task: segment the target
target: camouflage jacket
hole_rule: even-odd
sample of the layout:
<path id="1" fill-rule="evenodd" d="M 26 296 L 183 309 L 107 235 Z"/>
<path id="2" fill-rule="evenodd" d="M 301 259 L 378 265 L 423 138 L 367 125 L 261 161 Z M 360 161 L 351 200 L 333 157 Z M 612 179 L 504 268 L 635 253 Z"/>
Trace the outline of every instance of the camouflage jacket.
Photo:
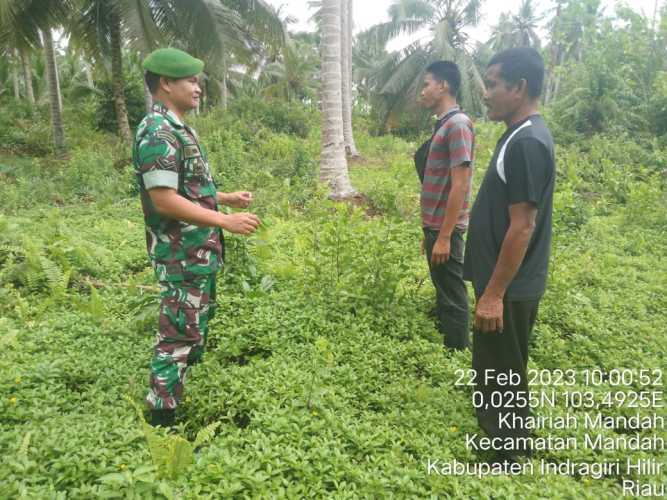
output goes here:
<path id="1" fill-rule="evenodd" d="M 201 227 L 160 215 L 156 210 L 148 194 L 148 190 L 155 187 L 169 187 L 177 190 L 179 194 L 194 203 L 211 210 L 218 210 L 216 194 L 217 190 L 208 165 L 206 153 L 200 145 L 195 132 L 160 102 L 154 104 L 152 110 L 142 121 L 138 127 L 133 148 L 133 165 L 140 191 L 146 229 L 146 238 L 148 253 L 159 281 L 182 281 L 217 272 L 222 264 L 223 243 L 221 230 L 217 228 Z"/>

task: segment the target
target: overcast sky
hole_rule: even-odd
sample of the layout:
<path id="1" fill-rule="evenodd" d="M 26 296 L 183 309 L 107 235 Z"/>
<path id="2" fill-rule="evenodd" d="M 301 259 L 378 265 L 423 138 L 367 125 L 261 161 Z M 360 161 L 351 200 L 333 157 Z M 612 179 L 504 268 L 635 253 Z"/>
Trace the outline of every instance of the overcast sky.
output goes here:
<path id="1" fill-rule="evenodd" d="M 374 25 L 388 20 L 387 9 L 395 0 L 353 0 L 353 17 L 355 33 L 366 29 Z M 501 12 L 517 12 L 522 0 L 487 0 L 483 2 L 482 12 L 483 18 L 479 27 L 469 31 L 472 39 L 479 41 L 486 41 L 489 35 L 491 26 L 496 25 Z M 297 19 L 297 23 L 290 27 L 290 31 L 310 31 L 314 30 L 313 23 L 308 21 L 314 12 L 308 6 L 309 0 L 266 0 L 271 4 L 277 7 L 282 6 L 282 11 Z M 631 5 L 633 9 L 643 12 L 647 16 L 652 17 L 656 0 L 632 0 L 624 3 Z M 546 14 L 545 18 L 551 17 L 555 3 L 550 0 L 535 0 L 534 4 L 538 14 Z M 410 39 L 405 38 L 394 42 L 388 46 L 388 50 L 395 50 L 408 43 Z M 602 0 L 606 13 L 611 14 L 617 1 L 612 0 Z M 659 7 L 666 0 L 658 0 Z"/>

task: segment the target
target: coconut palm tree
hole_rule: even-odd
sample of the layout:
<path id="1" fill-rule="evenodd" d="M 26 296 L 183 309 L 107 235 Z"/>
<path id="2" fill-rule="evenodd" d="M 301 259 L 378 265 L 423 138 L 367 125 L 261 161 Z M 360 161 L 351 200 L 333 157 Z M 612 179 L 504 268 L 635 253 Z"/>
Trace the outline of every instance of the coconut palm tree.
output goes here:
<path id="1" fill-rule="evenodd" d="M 115 112 L 119 135 L 123 141 L 130 144 L 132 137 L 128 120 L 127 108 L 124 94 L 122 42 L 121 7 L 122 0 L 78 0 L 77 11 L 70 25 L 70 33 L 86 48 L 88 53 L 99 61 L 109 58 L 111 62 L 111 78 Z"/>
<path id="2" fill-rule="evenodd" d="M 532 0 L 524 0 L 520 6 L 517 14 L 512 16 L 512 22 L 513 30 L 519 46 L 531 46 L 539 49 L 541 45 L 540 39 L 537 33 L 538 24 L 542 18 L 542 16 L 537 15 Z"/>
<path id="3" fill-rule="evenodd" d="M 377 32 L 372 30 L 367 30 L 356 35 L 353 50 L 353 79 L 358 92 L 359 96 L 363 98 L 366 104 L 370 103 L 374 94 L 374 90 L 379 86 L 378 78 L 380 69 L 385 65 L 390 57 L 389 53 L 385 50 L 385 42 L 378 39 Z"/>
<path id="4" fill-rule="evenodd" d="M 584 48 L 591 45 L 601 25 L 604 11 L 601 5 L 601 0 L 556 0 L 555 14 L 548 24 L 550 32 L 550 39 L 547 54 L 547 74 L 545 88 L 545 103 L 551 102 L 558 96 L 562 73 L 568 61 L 580 62 Z"/>
<path id="5" fill-rule="evenodd" d="M 11 69 L 12 82 L 14 93 L 14 97 L 17 101 L 21 99 L 20 90 L 20 84 L 18 72 L 16 67 L 17 65 L 17 60 L 16 53 L 14 53 L 13 56 L 8 58 Z"/>
<path id="6" fill-rule="evenodd" d="M 319 59 L 317 51 L 314 46 L 297 39 L 290 39 L 282 50 L 279 58 L 275 61 L 268 63 L 262 68 L 259 80 L 263 86 L 262 93 L 267 96 L 274 97 L 283 97 L 289 102 L 295 100 L 313 100 L 315 93 L 313 86 L 314 77 L 319 65 Z"/>
<path id="7" fill-rule="evenodd" d="M 496 25 L 492 27 L 491 35 L 487 43 L 494 52 L 517 46 L 514 29 L 512 21 L 511 14 L 505 12 L 500 14 L 500 16 Z"/>
<path id="8" fill-rule="evenodd" d="M 345 148 L 348 155 L 354 158 L 361 157 L 355 145 L 352 127 L 352 109 L 353 105 L 352 92 L 352 37 L 353 19 L 352 12 L 353 4 L 352 0 L 342 0 L 341 5 L 341 25 L 342 47 L 341 59 L 342 65 L 342 95 L 343 117 L 343 128 L 345 144 Z"/>
<path id="9" fill-rule="evenodd" d="M 6 47 L 4 49 L 0 49 L 0 94 L 6 92 L 5 86 L 11 83 L 13 90 L 14 99 L 17 101 L 21 99 L 21 94 L 20 81 L 18 71 L 18 59 L 15 49 Z"/>
<path id="10" fill-rule="evenodd" d="M 33 89 L 32 67 L 30 61 L 30 52 L 28 48 L 24 46 L 20 46 L 17 48 L 19 55 L 23 72 L 23 76 L 26 94 L 26 97 L 31 106 L 34 106 L 35 102 L 34 87 Z"/>
<path id="11" fill-rule="evenodd" d="M 339 199 L 350 197 L 356 193 L 350 182 L 345 153 L 345 146 L 343 128 L 342 77 L 342 64 L 341 57 L 342 53 L 341 18 L 341 0 L 323 0 L 320 14 L 321 44 L 322 131 L 320 165 L 320 180 L 328 184 L 330 188 L 330 198 Z"/>
<path id="12" fill-rule="evenodd" d="M 42 36 L 45 58 L 45 71 L 49 90 L 50 108 L 56 152 L 61 157 L 66 155 L 66 144 L 64 128 L 64 124 L 62 116 L 63 111 L 62 96 L 57 69 L 55 48 L 51 28 L 46 27 L 42 32 Z"/>
<path id="13" fill-rule="evenodd" d="M 127 108 L 124 93 L 122 54 L 121 23 L 120 13 L 114 4 L 110 3 L 108 20 L 111 55 L 111 64 L 112 86 L 114 98 L 114 104 L 120 137 L 128 144 L 132 141 L 132 135 L 129 126 Z M 100 0 L 88 0 L 93 4 Z"/>
<path id="14" fill-rule="evenodd" d="M 506 13 L 502 13 L 497 24 L 492 30 L 491 36 L 488 42 L 487 42 L 494 51 L 498 51 L 514 47 L 529 46 L 539 49 L 541 45 L 539 37 L 536 31 L 541 17 L 537 15 L 531 0 L 523 0 L 516 14 Z"/>
<path id="15" fill-rule="evenodd" d="M 483 107 L 481 99 L 484 87 L 480 74 L 475 64 L 466 29 L 478 25 L 482 0 L 397 0 L 389 9 L 390 20 L 370 29 L 370 35 L 385 43 L 399 35 L 404 34 L 408 35 L 427 30 L 428 36 L 425 42 L 418 40 L 402 50 L 392 54 L 378 71 L 376 77 L 378 85 L 376 90 L 380 97 L 385 125 L 409 103 L 414 103 L 425 69 L 430 63 L 440 59 L 452 60 L 458 64 L 461 71 L 462 79 L 460 100 L 469 113 L 481 114 Z"/>
<path id="16" fill-rule="evenodd" d="M 220 103 L 225 103 L 228 87 L 228 76 L 232 63 L 250 64 L 256 52 L 267 46 L 282 46 L 285 42 L 285 30 L 276 10 L 263 0 L 167 0 L 153 1 L 142 4 L 141 0 L 119 0 L 125 3 L 125 21 L 131 34 L 130 39 L 137 48 L 142 49 L 145 40 L 151 40 L 153 44 L 164 43 L 181 48 L 205 61 L 207 75 L 218 87 L 221 96 Z"/>
<path id="17" fill-rule="evenodd" d="M 343 120 L 343 130 L 345 145 L 345 152 L 355 159 L 360 156 L 355 145 L 352 128 L 352 109 L 353 105 L 352 90 L 353 73 L 352 75 L 353 41 L 352 31 L 353 29 L 353 4 L 352 0 L 339 0 L 341 13 L 340 17 L 341 23 L 341 80 L 342 88 L 341 88 Z M 320 33 L 322 33 L 323 13 L 324 2 L 320 0 L 312 0 L 308 2 L 309 6 L 317 10 L 311 19 L 316 21 Z"/>
<path id="18" fill-rule="evenodd" d="M 5 48 L 4 52 L 11 59 L 19 60 L 21 70 L 23 74 L 24 85 L 26 97 L 31 106 L 34 106 L 35 100 L 32 76 L 32 70 L 30 62 L 30 53 L 40 46 L 39 32 L 34 24 L 17 26 L 17 23 L 30 22 L 21 11 L 21 7 L 26 7 L 16 3 L 0 3 L 0 39 Z M 46 15 L 41 20 L 46 21 Z"/>
<path id="19" fill-rule="evenodd" d="M 7 44 L 14 42 L 15 47 L 43 48 L 45 59 L 45 71 L 48 82 L 48 90 L 55 151 L 58 156 L 64 156 L 66 152 L 66 145 L 64 127 L 62 115 L 62 101 L 55 58 L 55 51 L 51 29 L 56 26 L 62 26 L 72 8 L 71 0 L 4 0 L 0 5 L 0 43 Z"/>

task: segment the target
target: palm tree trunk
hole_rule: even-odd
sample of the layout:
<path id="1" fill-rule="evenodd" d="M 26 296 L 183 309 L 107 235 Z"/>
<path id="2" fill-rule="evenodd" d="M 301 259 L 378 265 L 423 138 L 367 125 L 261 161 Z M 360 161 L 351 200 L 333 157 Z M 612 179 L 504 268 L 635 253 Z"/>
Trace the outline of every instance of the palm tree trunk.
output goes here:
<path id="1" fill-rule="evenodd" d="M 557 78 L 557 74 L 558 69 L 556 63 L 552 62 L 547 72 L 547 81 L 545 87 L 546 89 L 544 97 L 544 104 L 547 105 L 553 101 L 555 94 Z"/>
<path id="2" fill-rule="evenodd" d="M 15 100 L 19 101 L 21 97 L 20 90 L 20 82 L 18 72 L 16 66 L 18 62 L 18 58 L 16 56 L 16 52 L 14 52 L 13 55 L 14 56 L 10 62 L 11 66 L 12 80 L 13 84 L 14 96 Z"/>
<path id="3" fill-rule="evenodd" d="M 151 112 L 153 104 L 153 100 L 152 95 L 145 80 L 143 78 L 144 96 L 145 107 L 146 113 L 147 113 Z"/>
<path id="4" fill-rule="evenodd" d="M 26 97 L 31 106 L 34 106 L 35 100 L 32 82 L 32 73 L 31 68 L 30 61 L 25 49 L 20 49 L 20 57 L 23 70 L 23 74 L 26 93 Z"/>
<path id="5" fill-rule="evenodd" d="M 553 28 L 551 34 L 550 64 L 547 70 L 547 75 L 545 87 L 544 104 L 546 105 L 552 102 L 555 94 L 557 68 L 559 64 L 560 56 L 562 49 L 560 42 L 556 39 L 558 38 L 557 29 L 560 24 L 561 8 L 560 3 L 557 8 L 553 22 Z"/>
<path id="6" fill-rule="evenodd" d="M 60 81 L 59 74 L 59 70 L 56 57 L 55 43 L 52 43 L 53 48 L 54 62 L 54 79 L 56 83 L 58 90 L 57 94 L 58 100 L 58 106 L 62 113 L 64 109 L 62 93 L 59 81 Z"/>
<path id="7" fill-rule="evenodd" d="M 53 40 L 51 31 L 48 29 L 43 31 L 43 42 L 45 58 L 45 70 L 48 82 L 50 106 L 50 111 L 53 131 L 54 145 L 56 154 L 61 157 L 65 156 L 67 151 L 62 113 L 62 104 L 56 66 Z"/>
<path id="8" fill-rule="evenodd" d="M 551 96 L 552 100 L 555 100 L 559 92 L 560 83 L 561 79 L 561 75 L 559 72 L 555 77 L 552 95 Z"/>
<path id="9" fill-rule="evenodd" d="M 223 60 L 222 65 L 222 72 L 221 79 L 217 80 L 220 93 L 220 106 L 223 110 L 227 110 L 228 106 L 228 100 L 227 77 L 227 66 L 226 61 Z"/>
<path id="10" fill-rule="evenodd" d="M 558 94 L 561 80 L 562 72 L 562 67 L 564 63 L 565 55 L 565 50 L 558 43 L 558 51 L 556 54 L 555 66 L 552 70 L 551 81 L 548 90 L 549 91 L 548 100 L 545 99 L 545 104 L 553 102 L 556 98 Z"/>
<path id="11" fill-rule="evenodd" d="M 321 23 L 322 34 L 321 43 L 322 65 L 321 74 L 322 96 L 322 126 L 320 168 L 320 181 L 328 183 L 330 190 L 330 197 L 336 199 L 346 198 L 356 193 L 350 182 L 345 154 L 343 129 L 342 88 L 341 41 L 341 0 L 322 0 Z"/>
<path id="12" fill-rule="evenodd" d="M 88 63 L 84 63 L 84 72 L 86 79 L 86 80 L 88 87 L 93 88 L 94 86 L 94 81 L 91 67 Z"/>
<path id="13" fill-rule="evenodd" d="M 341 26 L 342 36 L 342 95 L 343 117 L 343 129 L 346 153 L 354 158 L 358 158 L 360 155 L 356 148 L 353 135 L 352 122 L 352 65 L 351 61 L 352 39 L 352 0 L 342 0 Z"/>
<path id="14" fill-rule="evenodd" d="M 121 47 L 120 18 L 116 12 L 112 10 L 110 24 L 111 59 L 112 79 L 112 85 L 114 98 L 114 102 L 118 127 L 118 132 L 122 140 L 129 144 L 132 140 L 131 133 L 128 121 L 128 117 L 123 88 L 122 52 Z"/>
<path id="15" fill-rule="evenodd" d="M 485 88 L 482 76 L 471 57 L 470 57 L 465 59 L 461 62 L 461 66 L 465 68 L 466 80 L 470 82 L 469 86 L 470 88 L 470 110 L 476 114 L 484 114 L 485 107 L 483 100 L 484 90 Z"/>
<path id="16" fill-rule="evenodd" d="M 208 78 L 202 78 L 200 82 L 201 93 L 200 100 L 200 106 L 202 111 L 208 109 Z"/>

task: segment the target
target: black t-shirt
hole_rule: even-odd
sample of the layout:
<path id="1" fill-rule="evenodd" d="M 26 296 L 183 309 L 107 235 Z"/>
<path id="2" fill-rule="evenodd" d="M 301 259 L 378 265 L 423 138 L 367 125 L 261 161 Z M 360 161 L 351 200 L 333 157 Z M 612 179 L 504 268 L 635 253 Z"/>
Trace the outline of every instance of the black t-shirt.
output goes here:
<path id="1" fill-rule="evenodd" d="M 553 139 L 541 115 L 532 115 L 506 130 L 499 140 L 471 212 L 464 261 L 464 279 L 471 281 L 478 297 L 483 293 L 494 271 L 503 241 L 510 224 L 509 205 L 529 201 L 537 207 L 536 225 L 524 259 L 505 295 L 508 300 L 536 300 L 543 295 L 546 284 L 551 238 L 553 194 L 555 181 L 555 167 Z"/>

